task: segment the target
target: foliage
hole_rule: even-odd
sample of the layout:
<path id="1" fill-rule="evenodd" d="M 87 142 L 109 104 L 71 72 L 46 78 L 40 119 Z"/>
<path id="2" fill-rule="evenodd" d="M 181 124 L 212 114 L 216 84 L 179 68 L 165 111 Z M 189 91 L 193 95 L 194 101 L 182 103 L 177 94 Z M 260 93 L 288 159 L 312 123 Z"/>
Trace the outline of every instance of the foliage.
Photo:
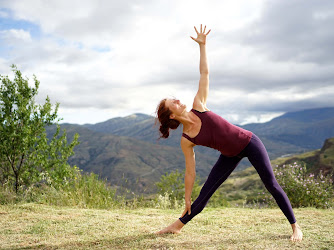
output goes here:
<path id="1" fill-rule="evenodd" d="M 38 88 L 40 83 L 34 75 L 34 87 L 29 87 L 29 78 L 23 78 L 21 73 L 13 64 L 12 69 L 14 74 L 13 82 L 8 76 L 0 76 L 1 82 L 0 97 L 0 184 L 14 187 L 16 193 L 19 191 L 23 191 L 33 184 L 41 183 L 47 177 L 52 180 L 53 185 L 60 185 L 66 176 L 69 177 L 72 171 L 67 162 L 68 157 L 72 155 L 74 146 L 78 144 L 78 134 L 75 135 L 73 141 L 68 145 L 65 130 L 60 137 L 60 130 L 59 125 L 57 131 L 49 143 L 46 135 L 45 126 L 59 122 L 57 115 L 59 104 L 55 105 L 54 110 L 48 96 L 42 106 L 35 103 L 35 98 L 38 93 Z"/>
<path id="2" fill-rule="evenodd" d="M 326 208 L 330 208 L 334 206 L 334 190 L 333 181 L 330 174 L 326 176 L 323 175 L 321 171 L 317 177 L 313 174 L 308 173 L 305 165 L 302 166 L 295 163 L 291 165 L 284 165 L 281 167 L 277 166 L 273 169 L 277 180 L 287 195 L 293 207 L 309 207 Z M 262 200 L 267 202 L 269 205 L 274 203 L 273 199 L 271 195 L 266 195 Z"/>
<path id="3" fill-rule="evenodd" d="M 181 173 L 177 170 L 176 170 L 161 176 L 160 181 L 155 184 L 158 190 L 158 194 L 165 198 L 166 195 L 170 198 L 168 199 L 182 201 L 184 200 L 184 173 Z M 194 183 L 192 193 L 192 197 L 191 195 L 192 200 L 196 199 L 199 193 L 200 189 L 199 182 L 199 178 L 196 178 Z"/>
<path id="4" fill-rule="evenodd" d="M 46 192 L 42 195 L 38 194 L 39 190 L 37 192 L 37 196 L 34 200 L 44 204 L 57 205 L 76 206 L 84 208 L 111 208 L 115 206 L 115 190 L 107 186 L 106 182 L 102 180 L 99 180 L 97 175 L 93 173 L 87 174 L 83 174 L 81 170 L 74 166 L 73 171 L 74 169 L 75 179 L 65 179 L 63 185 L 56 188 L 52 186 L 47 186 Z"/>
<path id="5" fill-rule="evenodd" d="M 156 198 L 155 206 L 153 207 L 163 209 L 168 209 L 172 208 L 173 209 L 177 209 L 183 206 L 184 204 L 184 202 L 180 200 L 176 199 L 176 197 L 172 198 L 170 194 L 167 191 L 164 195 L 158 194 Z"/>
<path id="6" fill-rule="evenodd" d="M 212 196 L 209 201 L 208 205 L 210 206 L 208 207 L 229 207 L 231 206 L 229 202 L 227 200 L 225 193 L 220 187 Z"/>
<path id="7" fill-rule="evenodd" d="M 11 193 L 11 189 L 5 189 L 4 185 L 0 191 L 0 204 L 6 204 L 24 202 L 31 202 L 43 204 L 62 206 L 75 206 L 83 208 L 111 208 L 119 205 L 116 200 L 115 189 L 111 188 L 105 181 L 99 179 L 95 173 L 85 174 L 75 166 L 71 170 L 72 172 L 70 176 L 74 176 L 74 178 L 70 178 L 64 177 L 62 185 L 54 185 L 53 181 L 57 182 L 57 179 L 53 179 L 46 175 L 42 176 L 45 183 L 31 186 L 20 194 Z"/>
<path id="8" fill-rule="evenodd" d="M 177 170 L 168 174 L 162 175 L 159 182 L 155 183 L 158 189 L 158 195 L 156 201 L 156 206 L 154 207 L 161 208 L 178 208 L 184 205 L 184 173 L 181 173 Z M 208 206 L 213 207 L 218 207 L 222 206 L 226 207 L 230 206 L 229 202 L 226 199 L 224 192 L 219 188 L 213 195 L 210 199 Z M 192 201 L 194 201 L 198 196 L 202 187 L 199 184 L 199 178 L 196 178 L 193 188 L 192 195 Z"/>

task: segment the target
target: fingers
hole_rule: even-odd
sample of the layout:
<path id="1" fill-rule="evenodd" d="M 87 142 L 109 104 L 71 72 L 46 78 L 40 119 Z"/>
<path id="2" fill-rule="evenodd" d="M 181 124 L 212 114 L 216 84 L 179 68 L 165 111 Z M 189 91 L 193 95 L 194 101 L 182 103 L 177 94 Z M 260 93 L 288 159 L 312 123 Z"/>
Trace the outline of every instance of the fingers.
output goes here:
<path id="1" fill-rule="evenodd" d="M 181 217 L 182 217 L 186 214 L 190 215 L 191 213 L 191 209 L 190 208 L 188 209 L 186 208 L 182 214 Z"/>
<path id="2" fill-rule="evenodd" d="M 199 33 L 194 25 L 194 28 L 198 36 Z"/>
<path id="3" fill-rule="evenodd" d="M 186 210 L 189 216 L 191 213 L 191 204 L 187 204 L 186 206 Z"/>
<path id="4" fill-rule="evenodd" d="M 187 213 L 187 210 L 186 210 L 182 213 L 181 218 Z"/>
<path id="5" fill-rule="evenodd" d="M 188 209 L 186 208 L 182 214 L 181 217 L 182 217 L 187 214 L 190 215 L 191 213 L 191 209 L 190 208 Z"/>
<path id="6" fill-rule="evenodd" d="M 204 29 L 203 31 L 202 29 L 202 23 L 200 27 L 200 31 L 199 33 L 195 25 L 194 28 L 196 32 L 198 36 L 199 34 L 200 33 L 204 33 L 202 34 L 208 35 L 210 33 L 211 29 L 205 34 L 206 26 L 205 24 Z"/>

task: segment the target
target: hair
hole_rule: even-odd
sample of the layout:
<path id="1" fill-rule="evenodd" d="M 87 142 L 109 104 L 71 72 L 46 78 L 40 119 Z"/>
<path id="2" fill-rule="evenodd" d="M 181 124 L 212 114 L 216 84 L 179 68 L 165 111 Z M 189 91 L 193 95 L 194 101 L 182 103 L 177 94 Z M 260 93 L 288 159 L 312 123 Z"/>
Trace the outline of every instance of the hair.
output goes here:
<path id="1" fill-rule="evenodd" d="M 157 107 L 156 114 L 157 114 L 156 121 L 157 124 L 157 119 L 160 123 L 160 125 L 159 132 L 160 130 L 160 135 L 159 139 L 162 138 L 168 138 L 169 136 L 169 129 L 173 129 L 173 130 L 177 129 L 180 124 L 180 122 L 174 119 L 171 119 L 170 116 L 173 113 L 168 109 L 170 108 L 166 107 L 165 103 L 167 99 L 162 99 Z"/>

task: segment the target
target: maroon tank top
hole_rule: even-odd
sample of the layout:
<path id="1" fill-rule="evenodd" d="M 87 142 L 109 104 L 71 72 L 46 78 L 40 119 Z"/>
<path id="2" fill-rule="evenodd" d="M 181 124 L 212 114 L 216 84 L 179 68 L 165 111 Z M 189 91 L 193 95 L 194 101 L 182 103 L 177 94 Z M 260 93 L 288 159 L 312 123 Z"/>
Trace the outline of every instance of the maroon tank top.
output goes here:
<path id="1" fill-rule="evenodd" d="M 224 155 L 230 157 L 238 155 L 248 144 L 252 136 L 252 132 L 241 128 L 230 123 L 223 118 L 216 114 L 211 111 L 202 112 L 192 109 L 191 111 L 195 114 L 200 118 L 202 124 L 199 132 L 197 136 L 193 138 L 189 137 L 187 134 L 183 133 L 182 136 L 186 138 L 190 141 L 197 145 L 201 145 L 215 149 L 219 151 Z"/>

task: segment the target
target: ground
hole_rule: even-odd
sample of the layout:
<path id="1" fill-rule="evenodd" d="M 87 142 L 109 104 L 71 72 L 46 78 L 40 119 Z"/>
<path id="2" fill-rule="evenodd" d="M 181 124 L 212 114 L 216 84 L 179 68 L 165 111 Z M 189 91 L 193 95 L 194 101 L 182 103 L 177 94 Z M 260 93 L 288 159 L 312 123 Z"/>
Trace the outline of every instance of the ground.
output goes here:
<path id="1" fill-rule="evenodd" d="M 207 208 L 182 229 L 182 234 L 157 236 L 154 233 L 174 221 L 181 214 L 183 209 L 177 210 L 168 210 L 148 208 L 141 208 L 129 210 L 123 209 L 100 210 L 94 209 L 82 209 L 70 207 L 59 207 L 36 204 L 25 204 L 21 205 L 0 206 L 0 249 L 33 249 L 37 248 L 48 249 L 134 249 L 265 249 L 334 249 L 334 210 L 328 210 L 309 208 L 294 209 L 296 217 L 304 233 L 304 241 L 295 243 L 288 241 L 292 231 L 287 220 L 279 209 L 222 208 Z"/>

